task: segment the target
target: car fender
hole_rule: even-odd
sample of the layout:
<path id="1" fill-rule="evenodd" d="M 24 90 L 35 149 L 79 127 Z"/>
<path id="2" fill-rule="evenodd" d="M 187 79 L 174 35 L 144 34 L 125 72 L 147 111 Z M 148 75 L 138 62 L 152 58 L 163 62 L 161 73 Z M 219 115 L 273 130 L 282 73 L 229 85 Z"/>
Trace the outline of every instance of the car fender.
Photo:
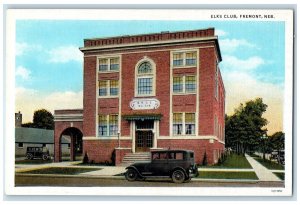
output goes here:
<path id="1" fill-rule="evenodd" d="M 170 174 L 170 178 L 171 177 L 173 172 L 176 170 L 180 170 L 184 172 L 186 178 L 187 176 L 188 178 L 188 172 L 187 174 L 186 170 L 181 167 L 176 167 L 173 169 L 172 170 Z"/>
<path id="2" fill-rule="evenodd" d="M 144 177 L 135 166 L 130 166 L 125 168 L 126 170 L 131 169 L 133 169 L 138 173 L 139 177 Z"/>

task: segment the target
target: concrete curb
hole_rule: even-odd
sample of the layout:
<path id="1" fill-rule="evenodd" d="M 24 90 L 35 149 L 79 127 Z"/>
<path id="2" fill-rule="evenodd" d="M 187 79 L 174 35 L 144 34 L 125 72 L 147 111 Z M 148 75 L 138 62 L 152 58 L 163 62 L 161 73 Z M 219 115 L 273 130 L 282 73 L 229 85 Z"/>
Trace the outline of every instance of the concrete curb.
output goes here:
<path id="1" fill-rule="evenodd" d="M 102 175 L 82 175 L 84 174 L 78 175 L 65 175 L 49 174 L 32 174 L 16 173 L 15 176 L 19 176 L 41 177 L 47 177 L 64 178 L 91 178 L 108 179 L 125 179 L 125 177 L 123 176 L 118 176 Z"/>

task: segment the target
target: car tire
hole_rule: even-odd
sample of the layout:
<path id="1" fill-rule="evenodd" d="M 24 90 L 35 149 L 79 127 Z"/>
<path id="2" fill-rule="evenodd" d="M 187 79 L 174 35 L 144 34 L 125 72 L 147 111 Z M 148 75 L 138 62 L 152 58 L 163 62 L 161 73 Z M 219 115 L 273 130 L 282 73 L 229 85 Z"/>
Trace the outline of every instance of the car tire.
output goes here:
<path id="1" fill-rule="evenodd" d="M 185 180 L 185 175 L 183 171 L 181 170 L 175 170 L 172 174 L 172 181 L 175 183 L 183 183 Z"/>
<path id="2" fill-rule="evenodd" d="M 49 156 L 47 155 L 42 155 L 42 159 L 45 161 L 49 159 Z"/>
<path id="3" fill-rule="evenodd" d="M 126 173 L 125 174 L 126 179 L 129 181 L 134 181 L 138 178 L 138 174 L 136 170 L 132 169 L 128 169 Z"/>
<path id="4" fill-rule="evenodd" d="M 28 160 L 32 160 L 33 159 L 33 155 L 31 153 L 27 153 L 26 156 L 26 157 Z"/>

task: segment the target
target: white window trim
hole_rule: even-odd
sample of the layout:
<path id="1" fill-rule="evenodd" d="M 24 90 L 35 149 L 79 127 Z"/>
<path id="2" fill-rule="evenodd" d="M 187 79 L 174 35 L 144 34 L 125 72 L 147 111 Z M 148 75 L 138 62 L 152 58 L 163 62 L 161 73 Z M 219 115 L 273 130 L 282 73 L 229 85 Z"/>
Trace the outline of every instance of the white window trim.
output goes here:
<path id="1" fill-rule="evenodd" d="M 97 60 L 97 69 L 98 73 L 116 73 L 120 72 L 120 58 L 121 60 L 120 56 L 101 56 L 103 57 L 98 57 Z M 117 70 L 110 70 L 110 60 L 115 58 L 118 58 L 119 60 L 119 69 Z M 98 62 L 102 59 L 107 59 L 108 62 L 107 67 L 108 65 L 108 70 L 106 71 L 100 71 L 99 66 L 100 66 L 100 62 Z"/>
<path id="2" fill-rule="evenodd" d="M 172 51 L 171 54 L 171 66 L 173 69 L 182 68 L 191 68 L 198 67 L 199 56 L 197 50 L 193 50 L 195 49 L 191 50 L 180 50 Z M 196 64 L 194 65 L 186 65 L 186 53 L 192 53 L 190 52 L 195 52 L 196 56 Z M 176 54 L 177 53 L 183 53 L 183 65 L 181 65 L 175 66 L 173 63 L 174 58 L 174 54 Z"/>
<path id="3" fill-rule="evenodd" d="M 186 136 L 195 136 L 197 135 L 196 130 L 196 113 L 194 112 L 176 112 L 172 113 L 172 132 L 174 137 L 181 136 L 179 137 Z M 185 134 L 186 132 L 186 128 L 185 115 L 188 114 L 195 114 L 195 134 Z M 173 131 L 173 118 L 174 114 L 182 114 L 182 132 L 184 133 L 177 135 L 179 134 L 174 134 Z"/>
<path id="4" fill-rule="evenodd" d="M 194 75 L 189 75 L 177 76 L 173 76 L 173 78 L 176 77 L 182 77 L 183 79 L 183 91 L 181 92 L 174 92 L 173 85 L 174 87 L 174 80 L 172 80 L 172 94 L 175 95 L 187 95 L 196 94 L 197 92 L 197 78 L 196 74 Z M 187 92 L 186 89 L 186 77 L 195 77 L 195 87 L 196 87 L 195 91 L 191 92 Z"/>
<path id="5" fill-rule="evenodd" d="M 138 61 L 135 67 L 135 87 L 134 85 L 135 91 L 135 97 L 152 97 L 156 96 L 156 65 L 153 60 L 145 56 L 144 58 Z M 152 93 L 148 94 L 138 94 L 138 79 L 142 79 L 143 78 L 152 78 Z M 138 74 L 138 69 L 141 64 L 145 62 L 149 62 L 151 64 L 153 73 L 151 74 Z"/>
<path id="6" fill-rule="evenodd" d="M 99 118 L 99 114 L 98 117 L 98 124 L 97 122 L 98 128 L 98 134 L 97 132 L 98 137 L 103 138 L 107 138 L 112 139 L 112 137 L 114 137 L 118 136 L 118 134 L 114 135 L 110 135 L 110 130 L 108 129 L 110 129 L 109 125 L 110 127 L 109 120 L 109 116 L 115 115 L 118 116 L 117 120 L 118 118 L 117 126 L 118 124 L 118 129 L 119 131 L 119 115 L 117 114 L 111 114 L 109 115 L 105 115 L 106 120 L 107 134 L 108 135 L 100 135 L 99 132 L 99 125 L 100 127 Z"/>
<path id="7" fill-rule="evenodd" d="M 98 98 L 119 98 L 120 94 L 120 87 L 119 82 L 120 84 L 119 80 L 117 80 L 118 82 L 118 95 L 111 95 L 110 92 L 110 81 L 113 81 L 111 80 L 99 80 L 98 83 Z M 99 93 L 100 88 L 99 83 L 101 81 L 106 81 L 106 83 L 107 95 L 103 96 L 100 96 Z"/>

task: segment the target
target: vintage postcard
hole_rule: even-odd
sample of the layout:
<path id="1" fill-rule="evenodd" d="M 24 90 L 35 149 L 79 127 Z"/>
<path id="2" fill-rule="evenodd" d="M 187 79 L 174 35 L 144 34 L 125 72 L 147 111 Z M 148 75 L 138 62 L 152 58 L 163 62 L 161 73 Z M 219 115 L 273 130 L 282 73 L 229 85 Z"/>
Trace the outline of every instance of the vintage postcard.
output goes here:
<path id="1" fill-rule="evenodd" d="M 85 195 L 140 196 L 292 196 L 292 174 L 293 134 L 292 129 L 293 101 L 294 9 L 278 9 L 162 9 L 64 10 L 52 9 L 7 10 L 6 23 L 6 89 L 9 96 L 5 101 L 7 125 L 5 129 L 5 190 L 7 195 Z"/>

